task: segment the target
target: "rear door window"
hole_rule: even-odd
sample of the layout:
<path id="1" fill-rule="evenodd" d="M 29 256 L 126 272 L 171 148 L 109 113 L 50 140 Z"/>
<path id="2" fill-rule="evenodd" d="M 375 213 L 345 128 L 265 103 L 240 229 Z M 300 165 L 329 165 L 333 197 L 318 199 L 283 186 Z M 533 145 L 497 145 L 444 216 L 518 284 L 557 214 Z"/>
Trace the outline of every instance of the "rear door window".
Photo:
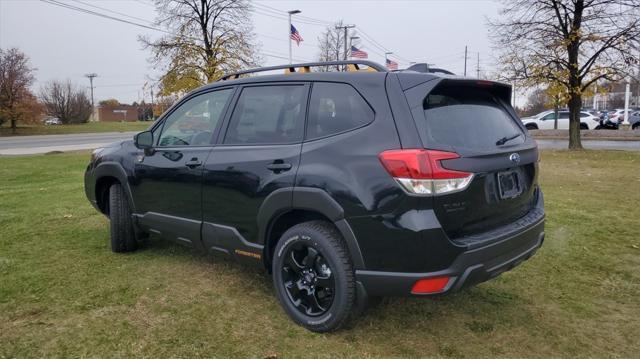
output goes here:
<path id="1" fill-rule="evenodd" d="M 424 126 L 419 126 L 425 146 L 431 144 L 466 148 L 474 150 L 488 150 L 500 147 L 501 140 L 505 140 L 504 145 L 522 144 L 525 140 L 524 133 L 507 111 L 505 104 L 491 93 L 481 88 L 466 86 L 442 86 L 434 89 L 423 101 L 425 120 Z"/>
<path id="2" fill-rule="evenodd" d="M 365 125 L 373 121 L 374 117 L 374 111 L 356 90 L 351 86 L 347 84 L 337 83 L 328 83 L 318 82 L 313 84 L 313 87 L 311 95 L 306 138 L 309 140 L 329 136 L 351 130 Z"/>
<path id="3" fill-rule="evenodd" d="M 304 85 L 275 85 L 271 86 L 259 86 L 243 88 L 233 111 L 223 144 L 283 144 L 300 142 L 303 136 L 304 126 L 305 106 L 307 90 Z"/>

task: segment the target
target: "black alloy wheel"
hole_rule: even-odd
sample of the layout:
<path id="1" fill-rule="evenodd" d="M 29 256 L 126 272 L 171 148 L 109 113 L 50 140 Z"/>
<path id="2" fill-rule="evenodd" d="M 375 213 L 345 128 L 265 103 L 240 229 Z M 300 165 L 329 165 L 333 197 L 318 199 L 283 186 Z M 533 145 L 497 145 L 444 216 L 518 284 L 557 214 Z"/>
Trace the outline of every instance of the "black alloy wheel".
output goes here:
<path id="1" fill-rule="evenodd" d="M 286 231 L 277 242 L 273 251 L 272 274 L 276 295 L 281 305 L 289 317 L 302 326 L 314 332 L 324 332 L 335 331 L 344 325 L 350 318 L 354 318 L 358 314 L 355 308 L 356 292 L 355 273 L 349 252 L 343 238 L 333 224 L 327 221 L 315 220 L 295 225 Z"/>
<path id="2" fill-rule="evenodd" d="M 335 281 L 331 269 L 325 259 L 317 250 L 306 243 L 298 242 L 287 249 L 284 259 L 284 266 L 282 266 L 282 283 L 292 304 L 302 313 L 312 317 L 319 316 L 327 312 L 333 301 L 335 289 Z"/>

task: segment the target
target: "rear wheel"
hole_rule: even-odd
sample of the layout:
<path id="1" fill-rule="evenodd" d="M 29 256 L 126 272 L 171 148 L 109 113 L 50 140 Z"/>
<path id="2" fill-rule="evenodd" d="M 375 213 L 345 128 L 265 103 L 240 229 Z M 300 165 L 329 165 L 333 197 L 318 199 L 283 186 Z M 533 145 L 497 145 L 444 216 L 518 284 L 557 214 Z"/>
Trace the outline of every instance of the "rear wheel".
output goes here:
<path id="1" fill-rule="evenodd" d="M 120 253 L 136 250 L 137 244 L 130 205 L 125 191 L 121 184 L 117 183 L 112 185 L 109 190 L 109 210 L 110 226 L 111 248 L 113 252 Z"/>
<path id="2" fill-rule="evenodd" d="M 632 129 L 635 130 L 639 130 L 640 128 L 640 121 L 638 122 L 637 122 L 632 125 Z"/>
<path id="3" fill-rule="evenodd" d="M 589 129 L 588 125 L 584 123 L 580 123 L 580 129 L 583 130 L 587 130 Z"/>
<path id="4" fill-rule="evenodd" d="M 536 125 L 532 124 L 528 124 L 525 126 L 527 130 L 536 130 L 539 128 Z"/>
<path id="5" fill-rule="evenodd" d="M 354 271 L 347 248 L 340 235 L 330 223 L 323 221 L 309 221 L 292 227 L 284 233 L 275 248 L 272 269 L 274 283 L 276 294 L 286 313 L 297 323 L 314 332 L 327 332 L 336 330 L 343 326 L 352 313 L 355 300 L 355 286 Z"/>

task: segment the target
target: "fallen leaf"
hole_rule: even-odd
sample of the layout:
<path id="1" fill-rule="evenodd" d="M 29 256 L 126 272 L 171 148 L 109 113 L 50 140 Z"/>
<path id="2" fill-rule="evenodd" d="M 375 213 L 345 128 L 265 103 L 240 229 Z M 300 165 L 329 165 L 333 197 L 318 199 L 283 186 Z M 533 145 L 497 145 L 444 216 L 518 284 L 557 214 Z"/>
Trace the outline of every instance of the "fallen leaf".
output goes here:
<path id="1" fill-rule="evenodd" d="M 71 214 L 66 214 L 62 216 L 65 218 L 71 218 L 74 216 Z"/>

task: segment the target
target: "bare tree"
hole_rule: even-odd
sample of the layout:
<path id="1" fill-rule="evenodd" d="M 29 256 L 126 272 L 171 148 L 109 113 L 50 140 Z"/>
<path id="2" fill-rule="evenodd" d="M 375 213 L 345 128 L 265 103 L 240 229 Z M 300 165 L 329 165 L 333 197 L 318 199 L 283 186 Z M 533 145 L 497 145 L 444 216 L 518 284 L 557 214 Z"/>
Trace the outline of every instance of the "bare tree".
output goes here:
<path id="1" fill-rule="evenodd" d="M 350 54 L 350 48 L 348 45 L 347 54 L 344 51 L 344 30 L 340 28 L 345 25 L 343 20 L 340 20 L 332 25 L 327 26 L 324 32 L 318 37 L 319 47 L 318 61 L 324 62 L 325 61 L 336 61 L 346 59 Z M 341 67 L 339 65 L 334 67 L 320 67 L 318 71 L 334 71 L 332 70 L 340 71 Z M 348 37 L 352 37 L 357 36 L 355 30 L 350 29 Z M 350 45 L 358 46 L 359 44 L 358 40 L 356 40 Z M 349 45 L 351 39 L 347 39 Z"/>
<path id="2" fill-rule="evenodd" d="M 44 85 L 41 89 L 40 94 L 40 98 L 45 108 L 45 111 L 48 115 L 58 117 L 63 124 L 68 124 L 87 123 L 92 112 L 91 102 L 85 91 L 79 89 L 68 80 L 66 82 L 56 81 L 52 81 Z"/>
<path id="3" fill-rule="evenodd" d="M 631 69 L 628 65 L 634 47 L 637 48 L 640 37 L 640 0 L 503 0 L 504 6 L 501 11 L 502 19 L 489 21 L 493 40 L 498 53 L 503 77 L 511 81 L 516 81 L 526 86 L 544 85 L 563 89 L 559 97 L 566 99 L 570 113 L 570 149 L 581 149 L 579 114 L 582 102 L 582 96 L 599 79 L 618 80 L 627 75 Z"/>
<path id="4" fill-rule="evenodd" d="M 15 134 L 17 121 L 24 120 L 31 111 L 31 106 L 34 102 L 29 87 L 34 81 L 33 73 L 35 70 L 30 66 L 28 57 L 16 48 L 11 48 L 7 50 L 0 49 L 0 126 L 6 121 L 10 121 L 12 130 Z"/>
<path id="5" fill-rule="evenodd" d="M 549 108 L 552 101 L 545 88 L 536 88 L 528 95 L 527 100 L 527 104 L 522 114 L 524 116 L 530 116 L 535 115 L 544 111 Z"/>
<path id="6" fill-rule="evenodd" d="M 159 14 L 155 24 L 165 29 L 168 34 L 156 40 L 145 37 L 139 38 L 144 47 L 151 50 L 153 54 L 152 61 L 155 66 L 163 67 L 165 72 L 160 81 L 160 95 L 180 94 L 207 83 L 215 81 L 225 73 L 255 66 L 260 62 L 253 39 L 249 2 L 245 0 L 156 0 L 155 4 Z"/>

